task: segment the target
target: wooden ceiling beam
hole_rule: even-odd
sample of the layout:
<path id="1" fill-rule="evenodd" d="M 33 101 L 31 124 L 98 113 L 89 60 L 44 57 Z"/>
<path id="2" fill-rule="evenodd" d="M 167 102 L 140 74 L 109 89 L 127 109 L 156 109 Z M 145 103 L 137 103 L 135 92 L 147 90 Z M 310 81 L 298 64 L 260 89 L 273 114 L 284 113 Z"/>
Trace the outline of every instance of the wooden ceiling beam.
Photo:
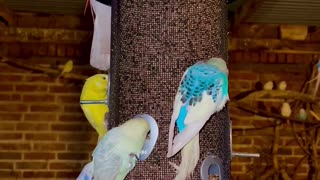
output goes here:
<path id="1" fill-rule="evenodd" d="M 92 17 L 82 16 L 65 15 L 49 14 L 40 14 L 28 12 L 15 12 L 16 19 L 17 23 L 16 27 L 26 27 L 31 28 L 35 27 L 40 28 L 44 28 L 71 29 L 86 30 L 91 31 L 93 30 L 93 26 Z"/>
<path id="2" fill-rule="evenodd" d="M 13 11 L 11 11 L 11 9 L 2 2 L 0 0 L 0 27 L 3 26 L 11 26 L 15 24 L 15 19 Z"/>
<path id="3" fill-rule="evenodd" d="M 229 38 L 228 41 L 228 50 L 231 51 L 240 50 L 261 51 L 279 51 L 277 52 L 284 51 L 290 51 L 290 53 L 298 53 L 309 52 L 319 53 L 320 51 L 320 41 L 315 42 L 305 41 L 292 40 L 276 39 L 261 39 L 239 38 Z"/>
<path id="4" fill-rule="evenodd" d="M 90 41 L 92 37 L 92 32 L 90 31 L 77 30 L 55 29 L 51 29 L 29 28 L 24 28 L 18 27 L 16 28 L 10 27 L 6 28 L 0 28 L 0 42 L 11 43 L 15 42 L 30 43 L 50 43 L 73 44 L 78 44 L 90 42 Z"/>
<path id="5" fill-rule="evenodd" d="M 237 9 L 234 15 L 232 24 L 233 24 L 231 28 L 232 28 L 232 31 L 237 29 L 238 26 L 242 23 L 256 11 L 256 9 L 260 7 L 265 0 L 246 0 L 244 4 L 240 6 L 238 10 Z"/>
<path id="6" fill-rule="evenodd" d="M 292 25 L 286 25 L 264 24 L 252 24 L 244 23 L 239 26 L 236 30 L 230 33 L 231 38 L 239 38 L 244 39 L 242 38 L 253 39 L 273 39 L 292 40 L 301 41 L 303 40 L 311 42 L 320 42 L 320 26 Z"/>

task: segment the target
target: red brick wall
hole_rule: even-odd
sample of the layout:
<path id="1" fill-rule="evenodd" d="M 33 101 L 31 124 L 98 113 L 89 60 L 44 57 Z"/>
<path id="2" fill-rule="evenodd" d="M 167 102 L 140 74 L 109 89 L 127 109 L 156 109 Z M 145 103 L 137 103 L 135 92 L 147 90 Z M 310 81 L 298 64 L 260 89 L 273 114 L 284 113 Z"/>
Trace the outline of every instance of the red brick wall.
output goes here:
<path id="1" fill-rule="evenodd" d="M 78 81 L 60 79 L 39 73 L 35 73 L 10 66 L 4 63 L 0 63 L 0 175 L 0 179 L 75 179 L 85 164 L 90 160 L 91 152 L 95 146 L 97 139 L 97 135 L 85 118 L 79 105 L 79 101 L 80 93 L 83 83 Z M 86 66 L 89 62 L 88 55 L 90 51 L 90 41 L 69 42 L 65 41 L 58 41 L 54 43 L 44 42 L 48 39 L 55 38 L 64 38 L 52 36 L 50 33 L 46 35 L 40 34 L 43 39 L 39 39 L 29 36 L 32 43 L 21 41 L 6 27 L 0 27 L 0 56 L 6 56 L 13 60 L 20 57 L 26 64 L 37 63 L 45 64 L 50 63 L 52 64 L 53 60 L 72 59 L 76 65 L 74 69 L 76 73 L 80 73 L 84 75 L 94 75 L 94 70 Z M 67 36 L 77 40 L 79 30 L 90 32 L 93 23 L 82 18 L 69 16 L 38 16 L 31 14 L 18 14 L 16 17 L 16 26 L 20 28 L 41 28 L 38 30 L 46 30 L 43 28 L 51 28 L 51 30 L 59 29 L 76 30 Z"/>
<path id="2" fill-rule="evenodd" d="M 274 81 L 278 83 L 283 80 L 287 82 L 287 89 L 290 90 L 298 91 L 306 79 L 307 75 L 308 67 L 306 67 L 312 60 L 316 60 L 317 56 L 313 55 L 273 54 L 251 52 L 235 52 L 230 54 L 229 59 L 230 74 L 229 78 L 230 86 L 230 95 L 235 102 L 235 96 L 242 92 L 255 89 L 257 83 L 261 82 L 263 84 L 268 81 Z M 247 128 L 254 128 L 271 125 L 273 121 L 264 120 L 232 119 L 233 127 L 233 151 L 242 152 L 261 153 L 261 158 L 233 158 L 232 163 L 232 175 L 233 179 L 260 179 L 257 177 L 261 174 L 272 165 L 271 151 L 271 147 L 273 140 L 273 128 L 267 128 L 260 130 L 244 130 Z M 304 154 L 295 140 L 290 126 L 282 124 L 280 132 L 279 153 L 280 164 L 283 163 L 290 177 L 292 177 L 295 166 Z M 307 179 L 307 174 L 309 167 L 306 157 L 295 174 L 297 179 Z M 249 115 L 249 114 L 230 107 L 230 114 Z M 280 103 L 276 108 L 280 109 Z M 299 124 L 298 129 L 303 128 Z M 261 62 L 258 66 L 256 62 Z"/>
<path id="3" fill-rule="evenodd" d="M 0 76 L 0 178 L 6 179 L 13 178 L 61 178 L 76 177 L 84 164 L 88 161 L 90 157 L 89 152 L 94 148 L 97 137 L 95 133 L 83 115 L 79 105 L 79 93 L 81 90 L 81 85 L 73 85 L 67 81 L 51 78 L 46 75 L 32 73 L 17 69 L 4 64 L 0 64 L 1 69 Z"/>

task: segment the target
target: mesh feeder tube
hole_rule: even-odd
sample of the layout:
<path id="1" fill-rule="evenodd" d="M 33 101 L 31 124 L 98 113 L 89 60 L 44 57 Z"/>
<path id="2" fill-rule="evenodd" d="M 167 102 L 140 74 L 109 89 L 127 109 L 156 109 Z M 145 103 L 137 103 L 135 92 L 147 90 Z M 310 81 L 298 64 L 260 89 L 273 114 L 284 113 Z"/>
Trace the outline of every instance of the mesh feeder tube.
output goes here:
<path id="1" fill-rule="evenodd" d="M 169 165 L 169 161 L 180 164 L 180 153 L 172 158 L 166 159 L 168 143 L 168 134 L 174 99 L 181 79 L 185 70 L 191 65 L 200 60 L 205 60 L 215 56 L 227 60 L 227 5 L 225 0 L 202 0 L 196 1 L 186 0 L 182 1 L 172 0 L 112 0 L 112 46 L 110 75 L 111 79 L 109 105 L 110 110 L 109 117 L 109 128 L 116 126 L 138 114 L 145 113 L 150 115 L 157 120 L 159 127 L 159 138 L 154 150 L 146 161 L 138 162 L 136 166 L 126 179 L 140 180 L 144 179 L 169 180 L 175 178 L 175 169 Z M 211 154 L 222 160 L 223 172 L 220 179 L 226 180 L 230 179 L 230 164 L 231 160 L 230 147 L 230 126 L 227 106 L 221 111 L 213 115 L 200 132 L 200 159 L 191 179 L 200 180 L 200 167 L 203 160 Z"/>

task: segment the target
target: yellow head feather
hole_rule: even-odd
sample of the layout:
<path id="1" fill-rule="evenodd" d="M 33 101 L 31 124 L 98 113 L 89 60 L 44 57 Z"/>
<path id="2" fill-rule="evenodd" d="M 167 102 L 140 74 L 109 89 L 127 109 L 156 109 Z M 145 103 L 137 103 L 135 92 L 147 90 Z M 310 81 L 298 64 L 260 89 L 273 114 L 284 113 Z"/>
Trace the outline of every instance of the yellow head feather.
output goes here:
<path id="1" fill-rule="evenodd" d="M 84 84 L 80 98 L 80 100 L 103 100 L 107 98 L 108 84 L 108 75 L 106 74 L 96 74 L 86 79 L 85 84 Z"/>

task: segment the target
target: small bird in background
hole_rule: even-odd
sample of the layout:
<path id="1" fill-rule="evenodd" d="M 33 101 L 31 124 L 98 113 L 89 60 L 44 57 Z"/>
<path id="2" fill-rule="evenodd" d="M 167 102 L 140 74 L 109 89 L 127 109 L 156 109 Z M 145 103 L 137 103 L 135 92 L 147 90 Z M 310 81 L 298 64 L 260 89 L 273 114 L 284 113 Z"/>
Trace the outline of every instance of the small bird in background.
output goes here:
<path id="1" fill-rule="evenodd" d="M 287 85 L 286 81 L 281 81 L 278 85 L 278 90 L 286 90 Z"/>
<path id="2" fill-rule="evenodd" d="M 105 114 L 110 111 L 106 102 L 108 95 L 108 83 L 109 79 L 107 74 L 96 74 L 86 79 L 80 96 L 80 105 L 85 115 L 85 116 L 91 125 L 97 132 L 99 136 L 99 140 L 102 138 L 107 131 L 107 126 L 105 122 Z"/>
<path id="3" fill-rule="evenodd" d="M 306 83 L 310 83 L 316 80 L 316 84 L 314 89 L 313 96 L 315 99 L 320 83 L 320 60 L 319 58 L 317 65 L 317 72 L 318 70 L 316 77 Z"/>
<path id="4" fill-rule="evenodd" d="M 290 117 L 292 112 L 290 105 L 288 102 L 284 102 L 282 105 L 281 110 L 281 115 L 284 117 Z"/>
<path id="5" fill-rule="evenodd" d="M 274 85 L 273 81 L 269 81 L 265 83 L 263 87 L 264 90 L 272 90 Z"/>
<path id="6" fill-rule="evenodd" d="M 127 121 L 123 124 L 118 127 L 111 129 L 101 140 L 96 147 L 92 155 L 94 164 L 94 180 L 123 180 L 131 170 L 135 167 L 136 163 L 140 156 L 142 152 L 144 143 L 150 130 L 150 124 L 147 120 L 140 118 L 135 118 Z"/>
<path id="7" fill-rule="evenodd" d="M 62 77 L 63 76 L 67 73 L 70 73 L 72 71 L 73 67 L 73 62 L 74 61 L 71 60 L 67 61 L 63 67 L 62 71 L 61 72 L 58 77 Z"/>
<path id="8" fill-rule="evenodd" d="M 167 158 L 171 157 L 181 150 L 181 162 L 179 166 L 171 162 L 169 163 L 177 170 L 175 180 L 183 180 L 192 174 L 198 162 L 200 156 L 199 135 L 201 129 L 213 114 L 222 110 L 229 98 L 228 93 L 228 70 L 225 61 L 219 58 L 212 58 L 206 61 L 201 61 L 189 67 L 185 72 L 182 78 L 175 98 L 173 111 L 170 125 L 168 143 L 168 149 Z M 174 138 L 174 129 L 176 123 L 178 129 L 178 133 Z"/>
<path id="9" fill-rule="evenodd" d="M 299 120 L 306 120 L 307 118 L 307 114 L 305 109 L 304 108 L 300 108 L 299 110 L 298 117 Z"/>
<path id="10" fill-rule="evenodd" d="M 87 163 L 79 175 L 76 180 L 93 180 L 93 163 L 92 161 L 88 163 Z"/>

